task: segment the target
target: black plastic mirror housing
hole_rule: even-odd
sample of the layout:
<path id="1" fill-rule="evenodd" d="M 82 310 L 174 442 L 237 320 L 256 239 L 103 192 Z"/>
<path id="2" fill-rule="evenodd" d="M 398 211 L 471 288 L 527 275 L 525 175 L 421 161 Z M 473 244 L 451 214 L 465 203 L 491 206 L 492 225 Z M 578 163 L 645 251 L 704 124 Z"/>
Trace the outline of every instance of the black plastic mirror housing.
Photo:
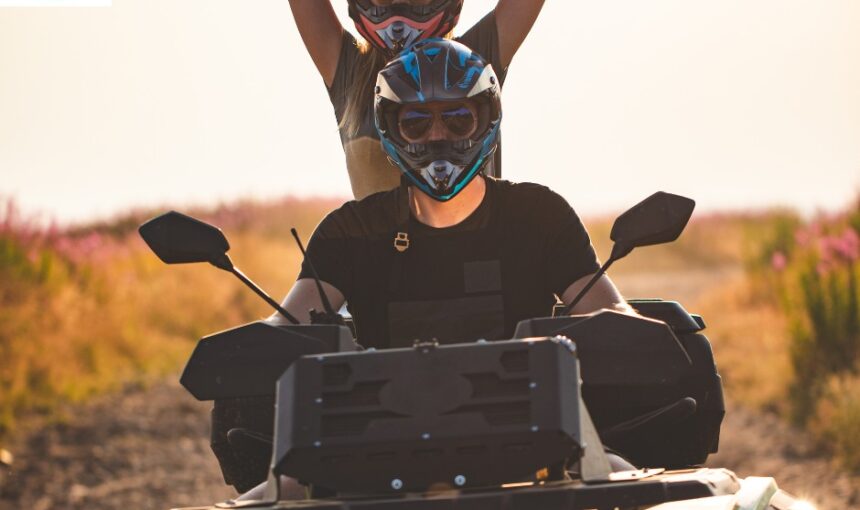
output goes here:
<path id="1" fill-rule="evenodd" d="M 695 201 L 685 197 L 664 192 L 657 192 L 631 208 L 616 219 L 609 237 L 615 242 L 611 258 L 617 259 L 624 256 L 637 247 L 666 243 L 673 241 L 681 234 L 690 218 L 695 207 Z"/>
<path id="2" fill-rule="evenodd" d="M 222 269 L 229 270 L 233 267 L 226 254 L 230 247 L 226 238 L 220 229 L 194 218 L 175 211 L 171 211 L 148 221 L 139 227 L 139 233 L 149 247 L 164 263 L 171 264 L 209 262 Z"/>

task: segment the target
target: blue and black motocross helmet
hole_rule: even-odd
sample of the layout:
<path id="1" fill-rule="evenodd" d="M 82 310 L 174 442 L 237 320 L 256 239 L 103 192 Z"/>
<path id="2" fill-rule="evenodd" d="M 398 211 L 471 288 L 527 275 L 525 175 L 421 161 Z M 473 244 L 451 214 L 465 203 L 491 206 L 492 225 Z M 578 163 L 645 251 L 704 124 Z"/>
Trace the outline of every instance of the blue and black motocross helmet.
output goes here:
<path id="1" fill-rule="evenodd" d="M 500 89 L 498 80 L 490 64 L 463 44 L 445 39 L 429 39 L 415 44 L 386 65 L 378 74 L 375 105 L 375 122 L 384 150 L 412 184 L 431 197 L 440 201 L 450 200 L 466 186 L 486 165 L 497 148 L 501 112 Z M 398 123 L 400 110 L 405 106 L 433 102 L 470 102 L 477 115 L 476 129 L 465 139 L 453 141 L 437 140 L 426 143 L 411 143 L 402 137 Z"/>

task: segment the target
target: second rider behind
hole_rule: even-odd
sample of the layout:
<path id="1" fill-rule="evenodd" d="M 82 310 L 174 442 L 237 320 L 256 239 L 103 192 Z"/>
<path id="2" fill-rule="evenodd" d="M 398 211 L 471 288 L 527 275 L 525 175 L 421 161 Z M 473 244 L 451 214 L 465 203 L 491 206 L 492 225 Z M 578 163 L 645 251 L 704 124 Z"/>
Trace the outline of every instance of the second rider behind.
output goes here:
<path id="1" fill-rule="evenodd" d="M 390 163 L 381 148 L 373 120 L 373 86 L 378 72 L 386 62 L 414 42 L 432 37 L 442 37 L 452 32 L 459 17 L 464 0 L 349 0 L 349 14 L 366 42 L 359 42 L 342 27 L 329 1 L 323 0 L 289 0 L 296 23 L 307 48 L 326 85 L 336 115 L 353 193 L 356 199 L 396 187 L 400 180 L 398 169 Z M 498 78 L 503 82 L 509 63 L 531 28 L 543 4 L 543 0 L 499 0 L 495 9 L 457 39 L 485 57 L 497 71 Z M 499 151 L 484 171 L 489 175 L 501 176 Z"/>
<path id="2" fill-rule="evenodd" d="M 335 309 L 347 300 L 362 345 L 379 348 L 411 346 L 414 340 L 437 340 L 443 343 L 511 338 L 518 320 L 549 315 L 557 295 L 568 304 L 599 268 L 588 235 L 574 211 L 562 197 L 541 185 L 498 180 L 481 174 L 495 152 L 501 116 L 500 87 L 492 66 L 462 44 L 435 38 L 414 45 L 379 72 L 375 108 L 376 120 L 383 147 L 405 177 L 403 186 L 348 203 L 328 215 L 313 233 L 300 277 L 286 297 L 283 307 L 306 323 L 309 308 L 322 309 L 307 261 L 312 262 Z M 573 311 L 581 314 L 601 308 L 630 309 L 605 274 Z"/>

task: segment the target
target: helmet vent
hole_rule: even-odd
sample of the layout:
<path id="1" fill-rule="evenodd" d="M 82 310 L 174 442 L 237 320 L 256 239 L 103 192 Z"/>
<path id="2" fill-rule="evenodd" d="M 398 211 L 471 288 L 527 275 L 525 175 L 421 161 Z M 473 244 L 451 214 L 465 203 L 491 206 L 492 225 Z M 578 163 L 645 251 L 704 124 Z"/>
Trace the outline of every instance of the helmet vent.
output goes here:
<path id="1" fill-rule="evenodd" d="M 438 48 L 429 48 L 424 51 L 424 53 L 430 63 L 434 63 L 441 52 L 442 51 Z"/>

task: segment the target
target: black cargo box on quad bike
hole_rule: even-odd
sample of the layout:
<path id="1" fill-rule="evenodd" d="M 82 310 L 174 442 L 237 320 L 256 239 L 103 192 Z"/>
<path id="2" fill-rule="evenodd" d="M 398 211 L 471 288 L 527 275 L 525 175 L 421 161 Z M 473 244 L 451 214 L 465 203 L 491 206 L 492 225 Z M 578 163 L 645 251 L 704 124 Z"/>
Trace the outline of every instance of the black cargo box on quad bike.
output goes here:
<path id="1" fill-rule="evenodd" d="M 550 318 L 522 321 L 516 332 L 517 338 L 558 335 L 574 338 L 583 364 L 582 397 L 604 444 L 639 466 L 656 466 L 677 469 L 702 465 L 709 454 L 717 451 L 721 419 L 725 413 L 720 380 L 708 339 L 701 334 L 704 324 L 701 318 L 689 314 L 676 302 L 657 300 L 630 300 L 631 305 L 644 316 L 666 322 L 674 335 L 658 324 L 629 321 L 624 317 L 605 315 L 585 320 L 581 317 Z M 242 493 L 266 479 L 271 459 L 274 421 L 274 392 L 252 391 L 238 396 L 234 388 L 224 388 L 224 394 L 207 393 L 214 402 L 212 414 L 212 448 L 218 458 L 226 482 Z M 217 341 L 246 346 L 251 335 L 259 335 L 266 326 L 256 323 L 205 338 L 201 343 Z M 209 380 L 226 380 L 219 370 L 196 359 L 200 355 L 196 350 L 183 376 L 183 385 L 203 371 Z M 254 374 L 243 374 L 244 387 L 251 388 L 267 371 L 258 369 Z M 275 371 L 269 371 L 268 385 L 274 390 Z M 280 356 L 281 372 L 289 365 L 288 360 Z M 516 361 L 512 358 L 505 366 L 516 369 Z M 648 343 L 652 345 L 647 351 L 637 347 Z M 224 368 L 235 376 L 236 369 Z"/>

